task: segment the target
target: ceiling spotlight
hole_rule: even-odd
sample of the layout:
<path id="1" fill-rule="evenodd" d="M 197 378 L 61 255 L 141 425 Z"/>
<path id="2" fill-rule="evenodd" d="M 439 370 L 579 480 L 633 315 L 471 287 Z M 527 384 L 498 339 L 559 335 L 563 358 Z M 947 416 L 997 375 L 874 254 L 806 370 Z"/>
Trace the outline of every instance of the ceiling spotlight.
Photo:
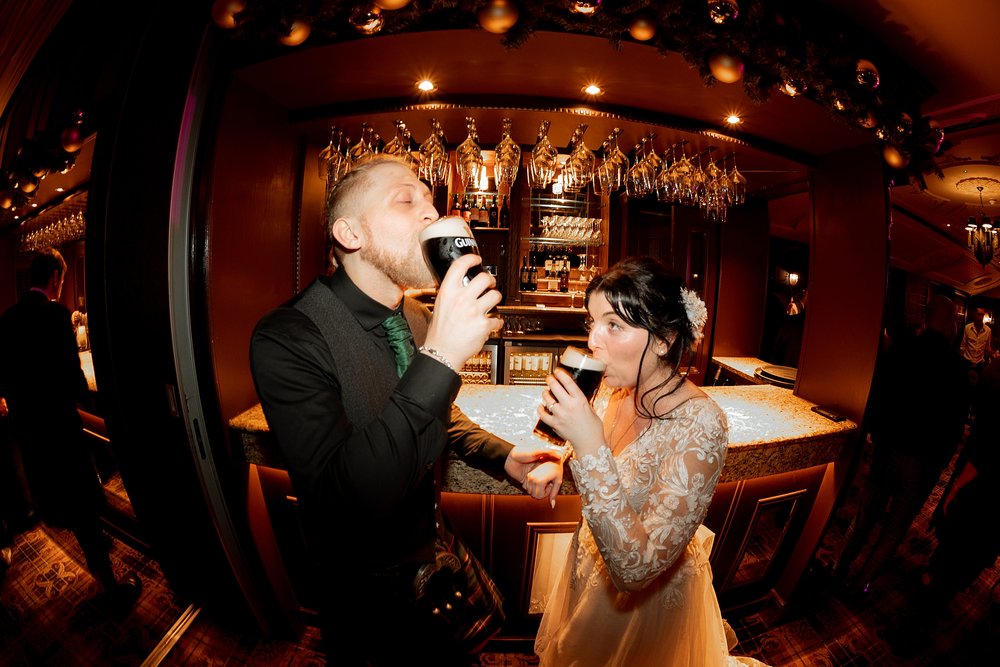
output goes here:
<path id="1" fill-rule="evenodd" d="M 426 92 L 430 92 L 435 91 L 436 87 L 434 83 L 428 79 L 423 79 L 417 83 L 417 88 L 421 91 Z"/>
<path id="2" fill-rule="evenodd" d="M 596 84 L 590 84 L 581 89 L 586 94 L 592 96 L 598 96 L 603 94 L 604 90 Z"/>
<path id="3" fill-rule="evenodd" d="M 738 115 L 734 113 L 729 115 L 725 118 L 725 122 L 730 125 L 738 125 L 742 123 L 742 118 Z"/>

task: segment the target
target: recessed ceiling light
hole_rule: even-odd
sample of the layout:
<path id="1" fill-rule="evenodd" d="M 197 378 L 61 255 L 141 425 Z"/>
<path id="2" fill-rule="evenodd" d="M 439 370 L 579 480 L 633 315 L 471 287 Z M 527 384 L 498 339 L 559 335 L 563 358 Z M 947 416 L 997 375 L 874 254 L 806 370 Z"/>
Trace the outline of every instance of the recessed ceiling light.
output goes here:
<path id="1" fill-rule="evenodd" d="M 742 119 L 739 115 L 735 114 L 730 114 L 725 118 L 725 122 L 730 125 L 737 125 L 742 123 Z"/>
<path id="2" fill-rule="evenodd" d="M 586 93 L 587 95 L 596 96 L 603 95 L 604 91 L 602 88 L 595 84 L 589 84 L 582 88 L 582 92 Z"/>
<path id="3" fill-rule="evenodd" d="M 420 91 L 427 92 L 433 92 L 436 88 L 435 84 L 429 79 L 424 79 L 417 82 L 417 87 Z"/>
<path id="4" fill-rule="evenodd" d="M 58 192 L 64 192 L 64 188 L 62 187 L 57 187 L 56 190 Z"/>
<path id="5" fill-rule="evenodd" d="M 32 203 L 31 206 L 33 208 L 37 208 L 38 206 L 38 204 L 36 203 Z"/>

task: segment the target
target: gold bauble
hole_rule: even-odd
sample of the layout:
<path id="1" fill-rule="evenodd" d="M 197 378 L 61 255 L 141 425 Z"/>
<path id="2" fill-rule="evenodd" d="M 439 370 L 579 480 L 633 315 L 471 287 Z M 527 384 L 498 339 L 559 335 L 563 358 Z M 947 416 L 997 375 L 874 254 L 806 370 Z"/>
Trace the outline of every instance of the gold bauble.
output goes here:
<path id="1" fill-rule="evenodd" d="M 909 164 L 909 158 L 906 154 L 891 143 L 886 143 L 883 149 L 883 156 L 887 164 L 894 169 L 903 169 Z"/>
<path id="2" fill-rule="evenodd" d="M 478 14 L 479 22 L 482 28 L 488 32 L 496 34 L 503 34 L 516 24 L 519 14 L 516 5 L 508 0 L 491 0 Z"/>
<path id="3" fill-rule="evenodd" d="M 871 110 L 866 112 L 860 112 L 857 118 L 858 124 L 862 127 L 869 129 L 876 127 L 877 123 L 877 119 L 875 115 Z"/>
<path id="4" fill-rule="evenodd" d="M 384 10 L 389 11 L 400 9 L 410 4 L 411 0 L 374 0 L 374 5 Z"/>
<path id="5" fill-rule="evenodd" d="M 655 22 L 647 16 L 639 16 L 634 19 L 630 25 L 629 30 L 630 35 L 637 41 L 647 41 L 655 36 L 657 27 Z"/>
<path id="6" fill-rule="evenodd" d="M 39 184 L 39 179 L 29 174 L 20 176 L 18 188 L 25 194 L 35 192 Z"/>
<path id="7" fill-rule="evenodd" d="M 279 37 L 279 41 L 286 46 L 297 46 L 301 44 L 308 38 L 311 33 L 311 24 L 303 19 L 298 19 L 293 21 L 288 32 Z"/>
<path id="8" fill-rule="evenodd" d="M 742 61 L 739 57 L 726 53 L 718 53 L 711 56 L 709 60 L 709 66 L 714 78 L 723 83 L 733 83 L 738 81 L 743 77 L 744 65 Z"/>
<path id="9" fill-rule="evenodd" d="M 246 6 L 244 0 L 216 0 L 213 5 L 211 13 L 212 19 L 219 27 L 226 29 L 233 29 L 236 25 L 235 14 L 244 11 Z"/>

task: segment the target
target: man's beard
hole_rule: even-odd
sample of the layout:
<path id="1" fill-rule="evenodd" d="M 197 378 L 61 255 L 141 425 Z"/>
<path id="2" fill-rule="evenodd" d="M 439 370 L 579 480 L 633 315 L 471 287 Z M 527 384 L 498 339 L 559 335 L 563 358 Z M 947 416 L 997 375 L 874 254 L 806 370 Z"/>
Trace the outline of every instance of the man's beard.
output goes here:
<path id="1" fill-rule="evenodd" d="M 375 243 L 368 242 L 360 250 L 361 258 L 384 274 L 394 283 L 403 288 L 429 288 L 435 286 L 435 280 L 422 256 L 412 252 L 404 256 L 395 255 L 387 249 Z M 366 223 L 362 222 L 367 240 L 373 239 L 371 231 Z"/>

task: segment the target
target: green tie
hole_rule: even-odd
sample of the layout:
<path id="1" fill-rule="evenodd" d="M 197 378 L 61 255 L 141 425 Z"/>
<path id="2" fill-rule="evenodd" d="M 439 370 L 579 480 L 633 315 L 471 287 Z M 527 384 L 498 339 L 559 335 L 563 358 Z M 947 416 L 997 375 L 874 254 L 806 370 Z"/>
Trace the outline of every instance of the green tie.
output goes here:
<path id="1" fill-rule="evenodd" d="M 397 374 L 401 377 L 410 364 L 414 354 L 412 334 L 404 317 L 399 313 L 395 313 L 381 323 L 386 332 L 389 344 L 395 354 Z"/>

